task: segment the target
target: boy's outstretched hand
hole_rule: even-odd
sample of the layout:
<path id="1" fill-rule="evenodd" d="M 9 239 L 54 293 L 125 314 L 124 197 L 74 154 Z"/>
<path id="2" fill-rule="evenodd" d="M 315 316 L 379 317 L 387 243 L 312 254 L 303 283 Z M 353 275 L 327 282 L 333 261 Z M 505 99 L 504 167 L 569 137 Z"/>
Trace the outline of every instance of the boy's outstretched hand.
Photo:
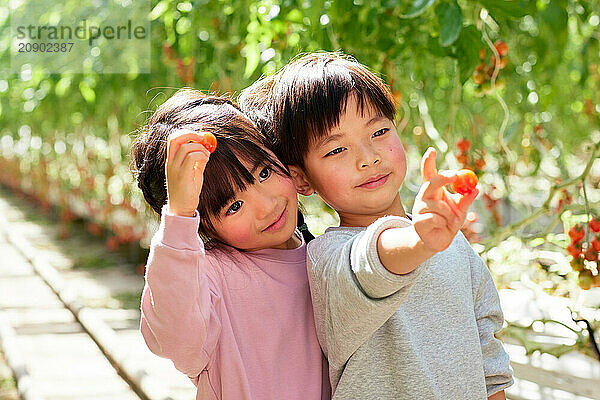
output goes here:
<path id="1" fill-rule="evenodd" d="M 171 134 L 168 138 L 165 171 L 167 187 L 167 202 L 169 211 L 175 215 L 193 217 L 197 208 L 202 187 L 204 170 L 209 159 L 210 153 L 203 143 L 203 135 L 190 131 L 181 130 Z"/>
<path id="2" fill-rule="evenodd" d="M 446 190 L 445 186 L 456 181 L 457 177 L 456 171 L 437 171 L 436 162 L 437 153 L 434 148 L 429 148 L 423 156 L 421 164 L 421 171 L 423 178 L 423 184 L 415 199 L 412 211 L 413 225 L 415 230 L 425 245 L 434 252 L 445 250 L 452 242 L 455 236 L 464 223 L 468 209 L 479 193 L 477 188 L 467 195 L 452 194 Z"/>

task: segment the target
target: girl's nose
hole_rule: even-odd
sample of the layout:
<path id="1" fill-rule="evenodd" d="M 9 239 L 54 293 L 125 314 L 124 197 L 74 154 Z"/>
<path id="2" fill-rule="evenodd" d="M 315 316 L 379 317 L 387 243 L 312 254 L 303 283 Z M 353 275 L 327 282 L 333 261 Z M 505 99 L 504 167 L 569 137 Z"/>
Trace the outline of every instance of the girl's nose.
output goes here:
<path id="1" fill-rule="evenodd" d="M 253 195 L 252 200 L 254 204 L 253 207 L 255 211 L 255 216 L 257 220 L 262 220 L 266 218 L 271 218 L 277 212 L 276 207 L 277 203 L 276 198 L 272 193 L 264 188 L 260 188 L 255 190 Z"/>

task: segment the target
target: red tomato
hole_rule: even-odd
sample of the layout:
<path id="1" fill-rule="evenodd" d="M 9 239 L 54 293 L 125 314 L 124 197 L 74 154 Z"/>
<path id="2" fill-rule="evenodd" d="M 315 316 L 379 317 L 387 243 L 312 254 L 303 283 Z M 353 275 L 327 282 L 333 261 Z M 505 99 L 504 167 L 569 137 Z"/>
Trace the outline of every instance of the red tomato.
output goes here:
<path id="1" fill-rule="evenodd" d="M 578 243 L 584 238 L 585 234 L 585 232 L 582 225 L 581 224 L 577 224 L 570 228 L 568 232 L 568 234 L 571 239 L 572 243 Z"/>
<path id="2" fill-rule="evenodd" d="M 202 138 L 199 142 L 197 141 L 189 141 L 192 142 L 196 142 L 202 144 L 211 154 L 216 149 L 217 145 L 217 140 L 215 136 L 212 133 L 208 132 L 199 132 L 202 134 Z"/>
<path id="3" fill-rule="evenodd" d="M 494 45 L 496 49 L 500 56 L 505 56 L 508 52 L 508 45 L 504 42 L 499 40 L 497 41 L 496 41 Z"/>
<path id="4" fill-rule="evenodd" d="M 570 243 L 566 248 L 567 253 L 573 257 L 576 258 L 581 254 L 582 250 L 580 246 L 580 245 L 574 243 Z"/>
<path id="5" fill-rule="evenodd" d="M 589 223 L 589 227 L 591 231 L 596 233 L 600 232 L 600 220 L 598 217 L 594 217 Z"/>
<path id="6" fill-rule="evenodd" d="M 215 136 L 211 133 L 209 132 L 203 132 L 203 137 L 201 143 L 210 153 L 214 152 L 217 146 L 217 140 Z"/>
<path id="7" fill-rule="evenodd" d="M 461 169 L 458 173 L 458 178 L 451 186 L 454 192 L 464 195 L 470 194 L 476 187 L 478 182 L 478 178 L 473 171 L 466 169 Z"/>
<path id="8" fill-rule="evenodd" d="M 457 148 L 461 153 L 465 153 L 470 149 L 471 145 L 470 141 L 464 138 L 458 140 L 456 144 Z"/>
<path id="9" fill-rule="evenodd" d="M 594 261 L 598 260 L 598 252 L 593 249 L 590 246 L 585 253 L 585 259 L 588 261 Z"/>
<path id="10" fill-rule="evenodd" d="M 593 237 L 590 243 L 591 246 L 596 252 L 600 252 L 600 236 L 598 235 L 597 235 Z"/>

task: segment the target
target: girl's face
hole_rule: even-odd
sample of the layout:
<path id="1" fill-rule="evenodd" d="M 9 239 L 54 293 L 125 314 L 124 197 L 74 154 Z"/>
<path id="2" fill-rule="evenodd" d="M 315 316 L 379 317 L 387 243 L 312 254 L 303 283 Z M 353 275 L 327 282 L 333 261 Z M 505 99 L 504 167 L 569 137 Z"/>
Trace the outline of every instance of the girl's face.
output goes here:
<path id="1" fill-rule="evenodd" d="M 250 165 L 242 160 L 244 165 L 256 179 L 254 185 L 249 185 L 245 191 L 237 193 L 235 198 L 220 211 L 220 220 L 213 218 L 211 220 L 220 240 L 233 247 L 248 251 L 270 248 L 283 249 L 290 249 L 297 248 L 302 242 L 293 234 L 296 227 L 298 206 L 296 190 L 291 177 L 276 173 L 272 166 L 258 166 L 253 172 Z"/>

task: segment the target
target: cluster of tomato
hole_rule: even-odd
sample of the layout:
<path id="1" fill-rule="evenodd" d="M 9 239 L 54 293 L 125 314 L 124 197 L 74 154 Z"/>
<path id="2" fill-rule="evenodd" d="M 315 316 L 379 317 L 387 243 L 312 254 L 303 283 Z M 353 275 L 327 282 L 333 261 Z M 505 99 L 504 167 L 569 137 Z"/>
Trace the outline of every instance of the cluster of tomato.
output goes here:
<path id="1" fill-rule="evenodd" d="M 164 61 L 167 63 L 175 62 L 176 73 L 183 82 L 187 84 L 193 84 L 196 64 L 195 61 L 195 57 L 191 57 L 186 63 L 177 53 L 170 44 L 165 42 L 163 45 L 163 53 Z"/>
<path id="2" fill-rule="evenodd" d="M 478 85 L 477 89 L 477 93 L 482 94 L 489 94 L 492 90 L 490 81 L 496 68 L 501 69 L 506 68 L 507 60 L 508 46 L 504 41 L 499 40 L 495 42 L 494 46 L 499 56 L 497 59 L 495 55 L 491 56 L 489 64 L 486 60 L 487 53 L 485 49 L 480 49 L 480 57 L 481 63 L 476 68 L 472 77 L 475 84 Z M 496 80 L 496 88 L 500 89 L 504 87 L 504 80 Z"/>
<path id="3" fill-rule="evenodd" d="M 566 250 L 568 254 L 572 256 L 571 266 L 574 271 L 578 273 L 578 281 L 581 288 L 586 290 L 594 286 L 600 286 L 600 274 L 598 270 L 598 261 L 600 249 L 600 219 L 594 216 L 588 224 L 588 235 L 592 236 L 591 240 L 586 241 L 586 230 L 584 224 L 577 224 L 570 228 L 568 235 L 571 241 Z M 596 265 L 596 273 L 593 272 L 594 262 Z"/>
<path id="4" fill-rule="evenodd" d="M 475 171 L 475 173 L 479 173 L 485 169 L 486 163 L 484 158 L 485 154 L 485 150 L 481 149 L 475 151 L 471 151 L 471 142 L 465 138 L 461 138 L 456 143 L 457 153 L 456 158 L 461 167 Z M 498 207 L 501 199 L 496 195 L 497 191 L 495 186 L 493 184 L 488 191 L 483 193 L 482 196 L 485 206 L 491 213 L 493 219 L 498 226 L 502 225 L 502 219 Z"/>
<path id="5" fill-rule="evenodd" d="M 459 178 L 452 186 L 453 191 L 464 195 L 468 194 L 477 186 L 478 180 L 476 173 L 474 171 L 482 170 L 485 166 L 485 162 L 482 157 L 477 157 L 474 161 L 469 154 L 471 147 L 471 142 L 463 137 L 456 142 L 458 152 L 456 157 L 462 169 L 458 172 Z M 481 240 L 478 229 L 474 227 L 479 215 L 473 211 L 468 213 L 464 224 L 461 230 L 469 242 L 473 243 Z"/>
<path id="6" fill-rule="evenodd" d="M 462 168 L 470 169 L 476 171 L 482 171 L 486 167 L 486 163 L 484 159 L 485 151 L 483 150 L 478 151 L 469 153 L 469 151 L 471 148 L 471 144 L 469 140 L 464 138 L 462 138 L 457 141 L 456 146 L 458 151 L 456 157 L 457 161 L 458 161 Z"/>
<path id="7" fill-rule="evenodd" d="M 560 213 L 566 205 L 568 205 L 572 203 L 572 197 L 570 193 L 565 189 L 563 189 L 562 188 L 560 197 L 557 204 L 556 209 L 555 208 L 556 213 Z"/>

